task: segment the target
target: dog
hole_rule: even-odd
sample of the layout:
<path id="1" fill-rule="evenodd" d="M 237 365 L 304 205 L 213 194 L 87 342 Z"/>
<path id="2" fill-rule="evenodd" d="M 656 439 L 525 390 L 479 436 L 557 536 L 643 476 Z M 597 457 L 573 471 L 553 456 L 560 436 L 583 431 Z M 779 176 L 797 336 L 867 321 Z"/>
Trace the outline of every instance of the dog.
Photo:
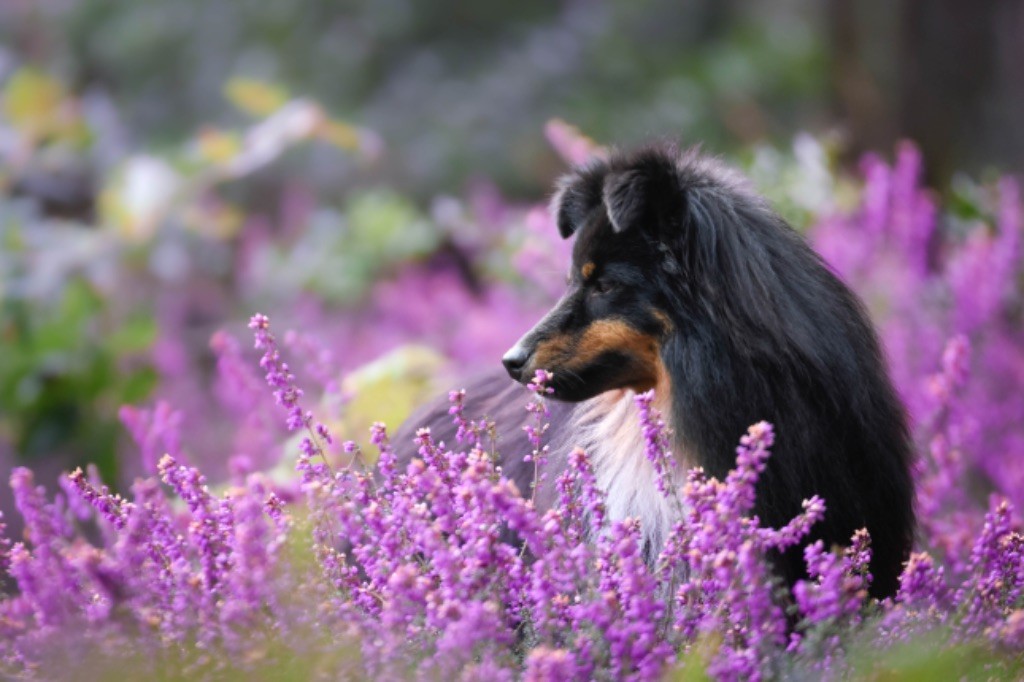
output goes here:
<path id="1" fill-rule="evenodd" d="M 810 247 L 736 171 L 701 153 L 658 145 L 617 153 L 575 169 L 560 181 L 552 205 L 560 236 L 575 239 L 566 291 L 557 304 L 502 357 L 507 376 L 493 372 L 467 386 L 467 413 L 486 414 L 496 420 L 501 470 L 528 496 L 534 483 L 535 465 L 524 458 L 532 449 L 521 427 L 527 421 L 525 385 L 540 368 L 553 372 L 547 473 L 536 494 L 539 508 L 555 503 L 552 483 L 574 447 L 582 447 L 590 457 L 611 518 L 639 517 L 647 558 L 655 559 L 673 524 L 673 510 L 657 488 L 653 468 L 646 458 L 633 396 L 650 388 L 671 430 L 674 460 L 680 471 L 696 466 L 721 479 L 735 466 L 735 447 L 749 425 L 765 419 L 775 425 L 775 446 L 757 486 L 754 512 L 763 524 L 779 527 L 801 512 L 801 502 L 817 493 L 826 501 L 827 513 L 802 544 L 772 559 L 789 586 L 807 575 L 802 546 L 821 538 L 827 546 L 849 544 L 853 532 L 865 527 L 871 536 L 871 595 L 879 599 L 893 595 L 913 541 L 914 521 L 911 442 L 904 410 L 888 375 L 878 339 L 862 303 Z M 395 443 L 409 443 L 416 428 L 429 425 L 435 439 L 456 444 L 447 404 L 438 403 L 418 411 L 396 434 Z M 408 447 L 398 453 L 406 462 L 417 454 Z"/>

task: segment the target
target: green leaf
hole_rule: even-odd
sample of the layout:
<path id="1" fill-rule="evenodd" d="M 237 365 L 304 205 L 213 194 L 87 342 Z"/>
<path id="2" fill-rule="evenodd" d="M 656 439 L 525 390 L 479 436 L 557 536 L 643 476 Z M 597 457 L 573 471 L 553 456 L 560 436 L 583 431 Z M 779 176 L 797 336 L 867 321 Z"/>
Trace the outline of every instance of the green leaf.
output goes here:
<path id="1" fill-rule="evenodd" d="M 148 313 L 141 313 L 129 318 L 107 338 L 106 347 L 116 355 L 135 353 L 148 349 L 155 342 L 157 334 L 157 326 L 155 321 Z"/>

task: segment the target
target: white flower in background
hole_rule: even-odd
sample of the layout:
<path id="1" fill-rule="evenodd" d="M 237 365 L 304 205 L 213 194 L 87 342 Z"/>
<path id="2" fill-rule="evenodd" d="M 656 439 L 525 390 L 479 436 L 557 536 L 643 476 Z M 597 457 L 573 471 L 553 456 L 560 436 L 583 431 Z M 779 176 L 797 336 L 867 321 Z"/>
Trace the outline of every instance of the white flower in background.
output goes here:
<path id="1" fill-rule="evenodd" d="M 183 186 L 183 179 L 169 163 L 154 156 L 140 155 L 128 159 L 123 165 L 113 184 L 104 191 L 101 201 L 107 224 L 113 227 L 123 236 L 133 240 L 143 241 L 153 236 L 162 220 L 171 209 L 175 200 Z"/>
<path id="2" fill-rule="evenodd" d="M 756 146 L 753 150 L 753 157 L 745 169 L 755 186 L 786 213 L 787 208 L 791 213 L 787 217 L 796 224 L 802 223 L 800 217 L 830 212 L 834 207 L 837 191 L 837 182 L 830 168 L 828 140 L 823 140 L 806 133 L 799 133 L 794 138 L 789 152 L 764 144 Z"/>
<path id="3" fill-rule="evenodd" d="M 820 140 L 809 134 L 801 132 L 795 136 L 792 146 L 798 170 L 794 175 L 792 189 L 793 201 L 809 212 L 820 212 L 828 208 L 834 189 L 834 182 L 829 167 L 827 153 Z"/>
<path id="4" fill-rule="evenodd" d="M 273 114 L 250 129 L 245 135 L 240 153 L 226 165 L 225 170 L 228 176 L 238 177 L 249 173 L 273 161 L 292 145 L 313 136 L 327 119 L 318 105 L 308 100 L 299 99 L 287 103 Z"/>

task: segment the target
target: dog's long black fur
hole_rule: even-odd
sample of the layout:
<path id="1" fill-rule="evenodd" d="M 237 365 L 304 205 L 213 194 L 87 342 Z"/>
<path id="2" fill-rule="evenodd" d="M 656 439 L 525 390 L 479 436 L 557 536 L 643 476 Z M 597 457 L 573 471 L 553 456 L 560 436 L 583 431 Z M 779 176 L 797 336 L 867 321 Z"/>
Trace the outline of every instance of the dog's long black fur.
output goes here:
<path id="1" fill-rule="evenodd" d="M 893 595 L 912 541 L 914 523 L 910 441 L 904 413 L 889 378 L 876 335 L 860 302 L 800 236 L 733 172 L 709 157 L 662 146 L 616 154 L 578 169 L 563 180 L 554 204 L 561 236 L 576 238 L 567 294 L 504 358 L 508 373 L 526 383 L 540 367 L 554 372 L 554 397 L 560 401 L 552 420 L 553 440 L 571 446 L 578 411 L 586 406 L 593 420 L 599 394 L 655 389 L 669 415 L 680 467 L 699 466 L 721 478 L 734 466 L 737 441 L 750 424 L 766 419 L 775 426 L 776 444 L 758 487 L 754 513 L 767 525 L 781 526 L 801 511 L 801 501 L 816 493 L 825 499 L 828 513 L 809 538 L 845 546 L 862 526 L 870 532 L 873 553 L 871 593 L 877 597 Z M 530 450 L 522 436 L 524 390 L 492 374 L 469 388 L 470 408 L 493 415 L 503 431 L 498 441 L 505 471 L 527 492 L 534 472 L 522 459 Z M 416 426 L 431 425 L 437 436 L 455 442 L 444 405 L 422 410 L 395 438 L 406 442 Z M 806 574 L 801 545 L 774 559 L 790 586 Z M 636 488 L 634 495 L 658 495 L 654 490 Z M 616 457 L 643 457 L 643 452 L 621 452 Z"/>

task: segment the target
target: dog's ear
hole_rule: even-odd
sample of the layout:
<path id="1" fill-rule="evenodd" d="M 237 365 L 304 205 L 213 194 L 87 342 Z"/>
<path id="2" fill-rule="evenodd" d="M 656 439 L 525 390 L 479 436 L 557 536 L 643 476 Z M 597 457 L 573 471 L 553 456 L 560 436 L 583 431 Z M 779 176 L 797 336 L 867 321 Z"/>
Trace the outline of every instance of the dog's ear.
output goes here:
<path id="1" fill-rule="evenodd" d="M 555 213 L 558 230 L 563 239 L 567 239 L 575 233 L 590 209 L 586 204 L 585 197 L 572 185 L 566 185 L 557 192 L 552 201 L 553 212 Z"/>
<path id="2" fill-rule="evenodd" d="M 631 169 L 610 173 L 604 178 L 602 197 L 612 228 L 617 234 L 644 223 L 652 223 L 648 226 L 656 230 L 668 211 L 681 209 L 683 198 L 673 168 L 661 158 L 640 159 Z"/>
<path id="3" fill-rule="evenodd" d="M 594 191 L 593 174 L 581 175 L 574 173 L 560 179 L 558 183 L 558 189 L 551 202 L 551 211 L 556 217 L 557 227 L 562 238 L 567 239 L 577 231 L 591 212 L 599 205 L 601 200 L 600 193 Z"/>
<path id="4" fill-rule="evenodd" d="M 645 178 L 639 170 L 628 170 L 621 172 L 609 174 L 605 179 L 603 189 L 603 199 L 613 231 L 619 233 L 638 223 L 643 217 L 647 203 Z"/>

